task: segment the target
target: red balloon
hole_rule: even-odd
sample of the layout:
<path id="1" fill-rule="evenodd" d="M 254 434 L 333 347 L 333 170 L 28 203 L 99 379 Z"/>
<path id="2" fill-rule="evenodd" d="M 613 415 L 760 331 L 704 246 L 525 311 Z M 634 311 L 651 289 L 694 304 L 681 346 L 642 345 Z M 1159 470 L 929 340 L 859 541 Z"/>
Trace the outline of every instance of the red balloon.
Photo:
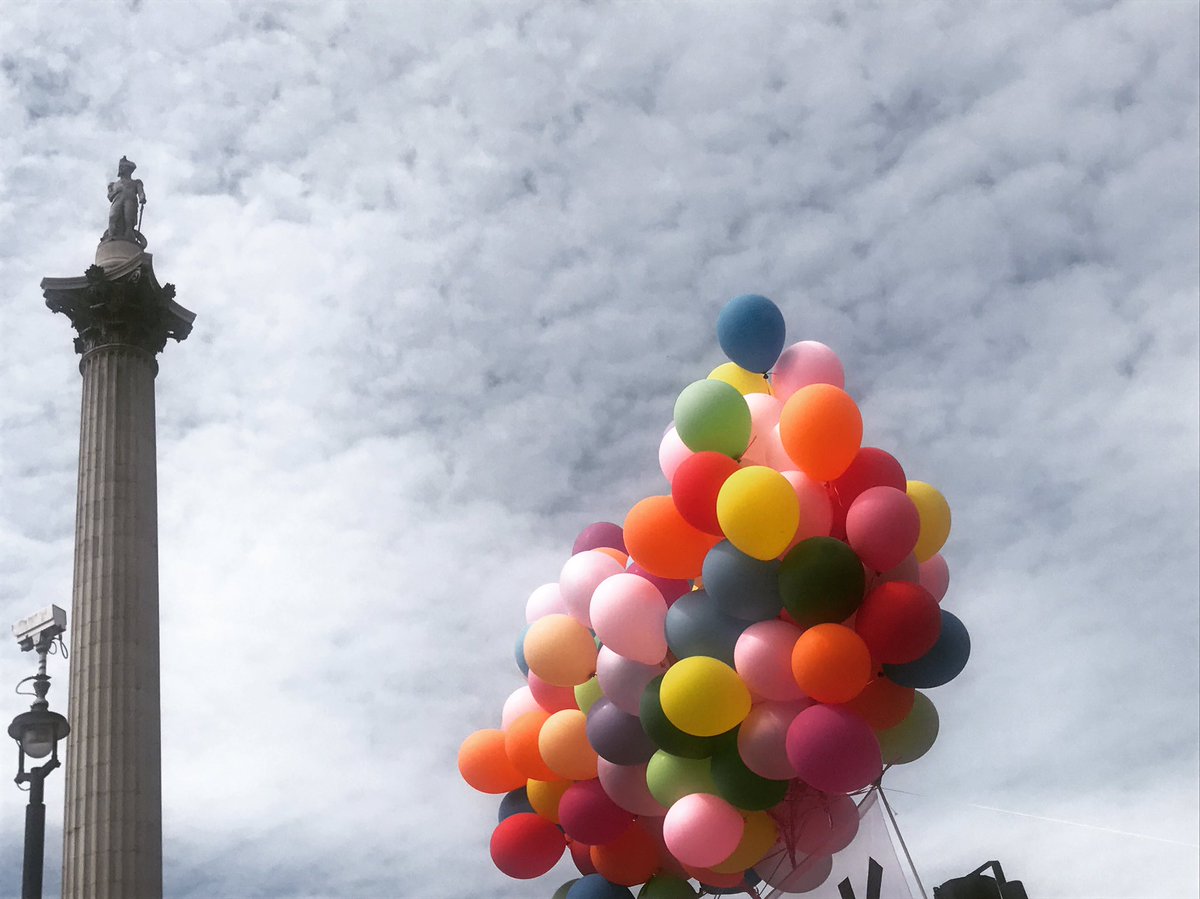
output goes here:
<path id="1" fill-rule="evenodd" d="M 715 452 L 703 451 L 696 453 L 684 460 L 676 470 L 671 482 L 671 493 L 673 501 L 681 516 L 694 527 L 706 533 L 721 536 L 723 532 L 717 519 L 716 508 L 717 497 L 724 482 L 739 469 L 738 463 L 728 456 Z"/>
<path id="2" fill-rule="evenodd" d="M 564 835 L 555 824 L 536 814 L 520 813 L 506 818 L 494 830 L 490 844 L 491 856 L 497 868 L 510 877 L 520 879 L 533 879 L 546 873 L 554 867 L 562 856 L 566 843 Z"/>
<path id="3" fill-rule="evenodd" d="M 647 882 L 661 867 L 658 847 L 654 837 L 639 822 L 635 822 L 612 842 L 591 848 L 591 858 L 597 872 L 613 883 L 628 887 Z"/>
<path id="4" fill-rule="evenodd" d="M 564 831 L 571 839 L 591 845 L 603 845 L 619 837 L 635 818 L 634 814 L 618 806 L 607 794 L 597 779 L 574 783 L 565 791 L 559 802 L 559 819 Z"/>
<path id="5" fill-rule="evenodd" d="M 846 517 L 846 540 L 867 566 L 878 571 L 886 571 L 900 565 L 912 552 L 920 535 L 921 521 L 916 506 L 903 490 L 887 486 L 866 489 L 849 506 Z"/>
<path id="6" fill-rule="evenodd" d="M 833 518 L 831 535 L 839 539 L 845 539 L 845 522 L 847 510 L 856 498 L 867 489 L 878 486 L 890 486 L 902 491 L 906 491 L 907 481 L 905 473 L 899 462 L 884 450 L 872 447 L 862 447 L 846 471 L 829 485 Z"/>
<path id="7" fill-rule="evenodd" d="M 876 661 L 888 664 L 903 664 L 917 660 L 929 652 L 937 641 L 941 630 L 941 611 L 936 599 L 924 588 L 917 584 L 898 581 L 879 584 L 866 595 L 856 614 L 855 629 L 867 645 Z"/>
<path id="8" fill-rule="evenodd" d="M 586 875 L 598 873 L 592 861 L 590 853 L 591 847 L 587 844 L 579 841 L 571 840 L 568 843 L 568 848 L 574 863 L 581 874 Z"/>

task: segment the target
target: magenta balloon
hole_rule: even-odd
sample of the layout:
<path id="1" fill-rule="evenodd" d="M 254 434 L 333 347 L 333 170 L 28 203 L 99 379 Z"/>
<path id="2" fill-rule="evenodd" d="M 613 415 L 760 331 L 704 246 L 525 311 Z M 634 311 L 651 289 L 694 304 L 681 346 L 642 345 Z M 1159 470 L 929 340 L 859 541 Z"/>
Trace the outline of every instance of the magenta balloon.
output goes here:
<path id="1" fill-rule="evenodd" d="M 665 625 L 667 605 L 657 587 L 649 581 L 635 574 L 619 573 L 607 578 L 597 586 L 591 600 L 590 615 L 594 632 L 604 645 L 620 655 L 642 664 L 655 665 L 662 661 L 667 652 Z"/>
<path id="2" fill-rule="evenodd" d="M 811 700 L 805 699 L 789 702 L 764 702 L 754 705 L 738 730 L 737 737 L 739 754 L 747 767 L 759 776 L 772 780 L 790 780 L 796 777 L 796 771 L 787 755 L 786 740 L 789 726 L 799 713 L 812 705 Z"/>
<path id="3" fill-rule="evenodd" d="M 833 514 L 829 495 L 824 485 L 801 472 L 793 470 L 784 470 L 782 475 L 791 484 L 799 502 L 800 514 L 798 529 L 789 548 L 810 537 L 828 537 L 831 532 Z"/>
<path id="4" fill-rule="evenodd" d="M 535 699 L 529 686 L 525 685 L 513 691 L 505 701 L 502 708 L 502 728 L 506 729 L 514 722 L 525 714 L 532 711 L 544 711 Z"/>
<path id="5" fill-rule="evenodd" d="M 862 718 L 850 711 L 834 706 L 817 704 L 800 712 L 789 726 L 786 737 L 787 756 L 799 778 L 815 788 L 830 793 L 848 793 L 862 788 L 876 781 L 882 773 L 882 757 L 878 741 L 872 729 Z"/>
<path id="6" fill-rule="evenodd" d="M 570 614 L 557 583 L 549 583 L 536 588 L 529 597 L 526 606 L 526 622 L 530 623 L 549 614 Z"/>
<path id="7" fill-rule="evenodd" d="M 691 591 L 692 585 L 690 581 L 683 579 L 673 579 L 663 578 L 652 574 L 636 563 L 632 563 L 627 570 L 629 574 L 635 574 L 653 583 L 658 589 L 668 607 L 680 597 Z"/>
<path id="8" fill-rule="evenodd" d="M 606 646 L 601 646 L 597 658 L 597 677 L 599 686 L 610 701 L 619 708 L 630 714 L 640 715 L 642 694 L 651 680 L 665 672 L 665 667 L 658 665 L 644 665 L 621 656 Z"/>
<path id="9" fill-rule="evenodd" d="M 683 442 L 673 425 L 664 435 L 660 443 L 659 454 L 660 469 L 669 483 L 673 478 L 675 472 L 681 463 L 693 453 Z"/>
<path id="10" fill-rule="evenodd" d="M 846 529 L 847 541 L 866 566 L 878 571 L 886 571 L 900 564 L 913 551 L 920 533 L 920 517 L 915 505 L 905 492 L 889 486 L 867 488 L 851 503 L 846 516 Z"/>
<path id="11" fill-rule="evenodd" d="M 778 844 L 763 860 L 756 864 L 754 870 L 766 883 L 786 893 L 804 893 L 814 890 L 825 882 L 832 872 L 832 857 L 828 855 L 813 856 L 792 862 L 792 855 L 786 846 Z"/>
<path id="12" fill-rule="evenodd" d="M 590 628 L 590 605 L 592 596 L 597 586 L 605 579 L 624 570 L 622 565 L 610 555 L 597 550 L 588 550 L 568 558 L 560 573 L 559 586 L 569 615 Z"/>
<path id="13" fill-rule="evenodd" d="M 616 549 L 623 553 L 627 553 L 624 541 L 622 528 L 618 525 L 610 522 L 596 522 L 583 529 L 576 539 L 572 549 L 572 555 L 585 551 L 605 547 Z"/>
<path id="14" fill-rule="evenodd" d="M 692 793 L 678 799 L 667 811 L 663 821 L 663 836 L 670 853 L 683 864 L 690 867 L 709 868 L 726 860 L 737 848 L 744 833 L 745 822 L 740 812 L 721 797 L 706 793 Z"/>
<path id="15" fill-rule="evenodd" d="M 791 659 L 793 649 L 802 632 L 800 628 L 777 618 L 752 624 L 738 637 L 734 650 L 734 662 L 735 670 L 752 693 L 766 700 L 785 701 L 806 698 L 793 676 Z"/>
<path id="16" fill-rule="evenodd" d="M 619 837 L 634 819 L 634 814 L 618 805 L 608 796 L 598 779 L 573 783 L 566 789 L 560 800 L 558 809 L 561 827 L 571 839 L 590 845 L 603 845 Z"/>
<path id="17" fill-rule="evenodd" d="M 774 396 L 784 403 L 798 389 L 812 384 L 825 383 L 843 389 L 845 384 L 844 369 L 841 361 L 833 350 L 824 344 L 814 341 L 801 341 L 784 349 L 775 364 L 771 379 Z"/>
<path id="18" fill-rule="evenodd" d="M 813 801 L 801 810 L 794 834 L 796 848 L 808 854 L 817 855 L 831 855 L 849 845 L 857 833 L 859 825 L 859 812 L 854 800 L 844 794 L 823 794 L 813 797 Z"/>
<path id="19" fill-rule="evenodd" d="M 528 675 L 529 688 L 539 708 L 551 713 L 568 709 L 577 709 L 578 705 L 573 687 L 564 687 L 551 684 L 538 677 L 534 672 L 530 671 Z"/>
<path id="20" fill-rule="evenodd" d="M 940 603 L 947 592 L 950 577 L 947 564 L 942 554 L 936 554 L 918 565 L 919 583 Z"/>
<path id="21" fill-rule="evenodd" d="M 628 766 L 614 764 L 601 757 L 598 761 L 598 778 L 610 798 L 620 807 L 639 816 L 659 817 L 666 814 L 667 809 L 656 801 L 650 792 L 646 782 L 647 764 Z"/>

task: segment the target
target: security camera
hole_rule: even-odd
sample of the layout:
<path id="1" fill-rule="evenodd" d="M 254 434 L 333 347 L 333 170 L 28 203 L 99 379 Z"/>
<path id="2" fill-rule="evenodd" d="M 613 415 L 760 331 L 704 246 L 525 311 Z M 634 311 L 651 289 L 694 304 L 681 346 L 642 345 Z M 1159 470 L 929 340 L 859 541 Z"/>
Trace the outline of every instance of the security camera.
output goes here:
<path id="1" fill-rule="evenodd" d="M 29 651 L 38 646 L 45 646 L 66 631 L 66 612 L 56 605 L 52 605 L 16 622 L 12 627 L 12 631 L 22 651 Z"/>

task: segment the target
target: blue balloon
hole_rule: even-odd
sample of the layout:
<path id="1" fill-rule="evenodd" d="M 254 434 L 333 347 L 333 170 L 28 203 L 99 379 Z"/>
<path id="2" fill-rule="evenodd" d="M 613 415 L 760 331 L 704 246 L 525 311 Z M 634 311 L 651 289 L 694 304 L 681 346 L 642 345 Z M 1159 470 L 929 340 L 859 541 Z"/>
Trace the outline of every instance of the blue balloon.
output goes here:
<path id="1" fill-rule="evenodd" d="M 913 662 L 897 665 L 884 664 L 883 668 L 886 676 L 900 686 L 924 689 L 941 686 L 955 678 L 966 666 L 970 653 L 970 637 L 965 627 L 957 617 L 943 609 L 941 613 L 941 633 L 933 648 L 925 655 Z"/>
<path id="2" fill-rule="evenodd" d="M 517 666 L 521 671 L 523 676 L 528 677 L 529 671 L 529 667 L 525 659 L 524 646 L 524 640 L 531 626 L 531 622 L 523 628 L 518 637 L 515 644 L 515 658 Z"/>
<path id="3" fill-rule="evenodd" d="M 501 799 L 498 812 L 498 821 L 502 821 L 513 815 L 521 813 L 536 813 L 528 799 L 526 787 L 522 787 L 508 793 Z"/>
<path id="4" fill-rule="evenodd" d="M 695 590 L 679 598 L 668 610 L 665 624 L 666 638 L 671 652 L 678 658 L 693 656 L 708 656 L 724 662 L 732 667 L 734 663 L 734 649 L 738 639 L 749 623 L 724 614 L 705 590 Z"/>
<path id="5" fill-rule="evenodd" d="M 743 295 L 730 300 L 720 312 L 717 322 L 717 333 L 720 345 L 728 358 L 744 369 L 758 373 L 767 373 L 776 362 L 784 346 L 786 330 L 783 314 L 769 298 L 757 295 Z"/>
<path id="6" fill-rule="evenodd" d="M 566 893 L 566 899 L 633 899 L 633 892 L 625 887 L 614 884 L 599 874 L 589 874 L 576 881 Z"/>
<path id="7" fill-rule="evenodd" d="M 743 553 L 726 540 L 711 548 L 704 560 L 702 574 L 705 591 L 710 595 L 719 610 L 725 614 L 749 622 L 757 622 L 777 618 L 782 608 L 779 580 L 780 561 L 776 560 L 761 561 Z"/>

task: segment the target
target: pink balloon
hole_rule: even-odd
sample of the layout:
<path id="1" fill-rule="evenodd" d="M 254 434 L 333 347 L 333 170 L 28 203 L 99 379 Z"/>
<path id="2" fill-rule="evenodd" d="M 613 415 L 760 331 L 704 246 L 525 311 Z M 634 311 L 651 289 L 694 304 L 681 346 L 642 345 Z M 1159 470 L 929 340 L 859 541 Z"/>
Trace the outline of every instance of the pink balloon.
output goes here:
<path id="1" fill-rule="evenodd" d="M 513 691 L 503 704 L 501 729 L 506 729 L 514 722 L 525 714 L 532 711 L 543 711 L 542 707 L 536 701 L 529 686 L 525 685 Z"/>
<path id="2" fill-rule="evenodd" d="M 735 669 L 746 685 L 753 693 L 765 700 L 784 701 L 806 698 L 793 676 L 791 661 L 792 651 L 802 632 L 800 628 L 777 618 L 752 624 L 738 637 L 734 651 Z"/>
<path id="3" fill-rule="evenodd" d="M 942 554 L 936 554 L 920 564 L 918 568 L 918 581 L 940 604 L 948 589 L 950 576 L 947 564 Z"/>
<path id="4" fill-rule="evenodd" d="M 914 555 L 910 553 L 900 564 L 886 571 L 876 573 L 868 568 L 866 572 L 867 576 L 868 590 L 882 583 L 893 582 L 919 583 L 919 566 Z"/>
<path id="5" fill-rule="evenodd" d="M 614 764 L 603 758 L 598 758 L 598 779 L 613 802 L 625 810 L 641 816 L 660 817 L 666 814 L 667 809 L 658 803 L 651 794 L 646 782 L 647 765 L 624 766 Z"/>
<path id="6" fill-rule="evenodd" d="M 604 645 L 620 655 L 643 664 L 654 665 L 662 661 L 668 650 L 665 631 L 667 606 L 660 592 L 653 584 L 637 575 L 619 572 L 609 577 L 599 584 L 592 597 L 590 614 L 595 633 Z"/>
<path id="7" fill-rule="evenodd" d="M 663 835 L 664 816 L 658 816 L 652 817 L 646 816 L 638 819 L 639 825 L 652 836 L 659 850 L 662 867 L 661 873 L 686 880 L 691 876 L 671 854 L 666 845 Z"/>
<path id="8" fill-rule="evenodd" d="M 882 758 L 879 743 L 872 729 L 862 718 L 848 710 L 828 705 L 816 704 L 798 713 L 788 729 L 786 739 L 787 755 L 799 777 L 808 784 L 827 793 L 848 793 L 874 783 L 882 774 Z"/>
<path id="9" fill-rule="evenodd" d="M 526 606 L 526 622 L 530 623 L 548 614 L 570 614 L 557 583 L 549 583 L 536 588 L 529 597 Z"/>
<path id="10" fill-rule="evenodd" d="M 778 423 L 782 404 L 777 398 L 764 393 L 755 393 L 744 396 L 751 413 L 751 435 L 749 444 L 741 459 L 742 464 L 768 465 L 771 447 L 771 437 Z"/>
<path id="11" fill-rule="evenodd" d="M 628 659 L 618 654 L 607 646 L 601 646 L 597 658 L 597 677 L 599 686 L 609 700 L 621 710 L 634 715 L 640 715 L 640 704 L 642 695 L 649 682 L 659 675 L 664 673 L 666 668 L 660 665 L 645 665 Z"/>
<path id="12" fill-rule="evenodd" d="M 797 857 L 794 865 L 787 847 L 777 844 L 775 848 L 761 861 L 755 865 L 755 871 L 771 886 L 786 893 L 798 894 L 815 890 L 825 882 L 832 872 L 832 857 L 828 855 L 821 855 L 802 858 Z"/>
<path id="13" fill-rule="evenodd" d="M 659 460 L 660 468 L 669 483 L 673 478 L 676 470 L 683 460 L 693 453 L 683 442 L 673 425 L 671 426 L 664 435 L 660 443 L 659 454 Z"/>
<path id="14" fill-rule="evenodd" d="M 778 424 L 771 431 L 767 440 L 768 444 L 765 464 L 781 472 L 794 469 L 796 464 L 784 448 L 780 437 Z"/>
<path id="15" fill-rule="evenodd" d="M 810 384 L 826 383 L 842 389 L 845 382 L 843 365 L 835 352 L 824 344 L 814 341 L 801 341 L 784 349 L 775 364 L 771 378 L 774 395 L 783 403 L 797 390 Z"/>
<path id="16" fill-rule="evenodd" d="M 739 755 L 750 770 L 762 777 L 774 780 L 790 780 L 796 777 L 796 771 L 788 757 L 786 749 L 786 737 L 789 726 L 799 713 L 812 705 L 811 700 L 804 699 L 788 702 L 763 702 L 754 706 L 739 728 L 737 736 Z"/>
<path id="17" fill-rule="evenodd" d="M 622 565 L 611 556 L 598 550 L 588 550 L 570 557 L 564 565 L 560 573 L 559 586 L 569 615 L 590 628 L 590 605 L 593 593 L 598 585 L 607 578 L 624 570 Z"/>
<path id="18" fill-rule="evenodd" d="M 539 708 L 551 713 L 568 709 L 577 709 L 578 706 L 573 687 L 564 687 L 551 684 L 541 679 L 531 670 L 528 675 L 529 688 Z"/>
<path id="19" fill-rule="evenodd" d="M 831 501 L 824 485 L 801 472 L 793 470 L 783 470 L 782 475 L 791 484 L 799 502 L 800 518 L 796 535 L 788 548 L 789 550 L 803 540 L 813 537 L 826 537 L 830 535 L 833 515 Z"/>
<path id="20" fill-rule="evenodd" d="M 846 516 L 846 529 L 847 541 L 866 565 L 877 571 L 885 571 L 896 567 L 913 551 L 920 533 L 920 517 L 915 505 L 905 492 L 889 486 L 868 488 L 851 503 Z"/>
<path id="21" fill-rule="evenodd" d="M 566 789 L 560 800 L 558 812 L 562 828 L 571 839 L 590 845 L 602 845 L 619 837 L 634 819 L 634 814 L 616 804 L 608 795 L 598 778 L 574 783 Z"/>
<path id="22" fill-rule="evenodd" d="M 650 573 L 636 563 L 632 563 L 627 569 L 628 573 L 639 575 L 655 585 L 669 607 L 680 597 L 691 591 L 692 585 L 689 580 L 664 578 Z"/>
<path id="23" fill-rule="evenodd" d="M 685 866 L 706 868 L 719 864 L 729 858 L 742 839 L 745 823 L 740 812 L 721 797 L 705 793 L 692 793 L 677 800 L 667 811 L 663 823 L 663 836 L 670 853 Z"/>
<path id="24" fill-rule="evenodd" d="M 857 833 L 860 819 L 858 809 L 853 799 L 844 794 L 814 794 L 811 800 L 799 812 L 794 833 L 794 838 L 797 849 L 812 855 L 831 855 L 850 845 Z"/>

